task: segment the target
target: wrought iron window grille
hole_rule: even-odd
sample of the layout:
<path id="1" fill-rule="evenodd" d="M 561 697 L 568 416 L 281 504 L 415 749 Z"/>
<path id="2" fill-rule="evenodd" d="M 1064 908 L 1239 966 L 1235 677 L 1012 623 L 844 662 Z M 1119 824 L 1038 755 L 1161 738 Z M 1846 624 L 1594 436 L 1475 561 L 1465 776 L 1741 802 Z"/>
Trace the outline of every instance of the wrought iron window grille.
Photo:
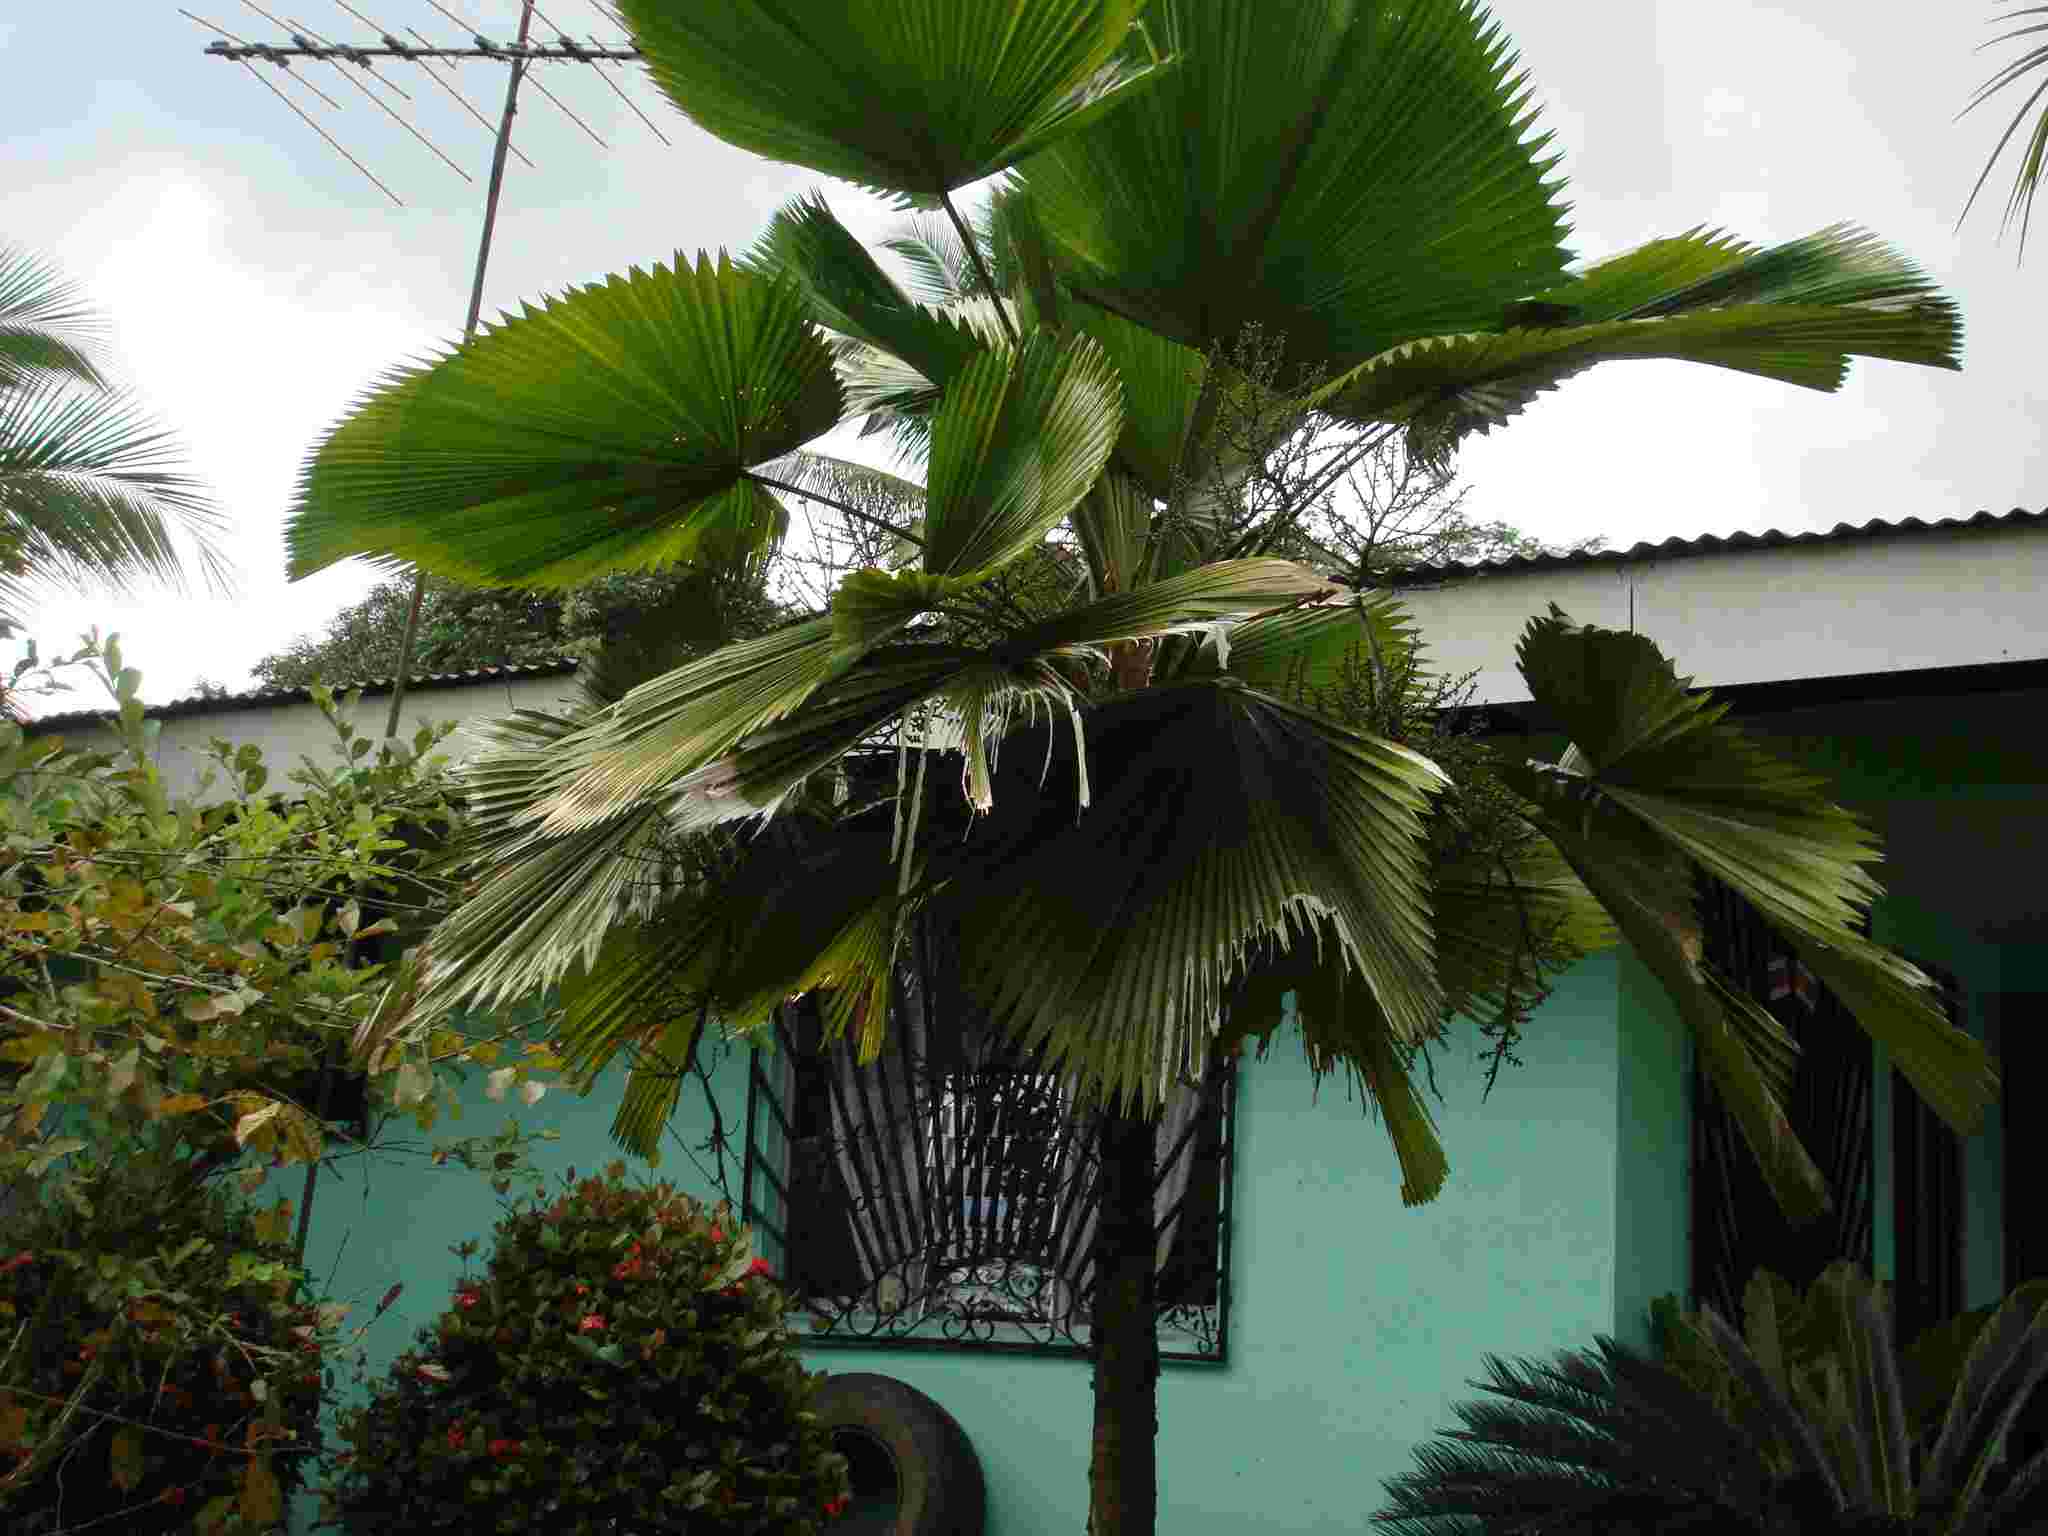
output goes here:
<path id="1" fill-rule="evenodd" d="M 1839 1257 L 1872 1269 L 1875 1198 L 1874 1056 L 1870 1040 L 1840 1000 L 1815 977 L 1747 902 L 1726 885 L 1703 876 L 1697 889 L 1705 962 L 1730 986 L 1761 1004 L 1798 1044 L 1799 1058 L 1785 1108 L 1792 1126 L 1828 1182 L 1835 1208 L 1803 1228 L 1789 1223 L 1770 1193 L 1743 1138 L 1704 1072 L 1696 1069 L 1693 1083 L 1692 1288 L 1695 1304 L 1709 1304 L 1740 1326 L 1743 1289 L 1757 1268 L 1769 1268 L 1802 1289 Z M 1890 1076 L 1894 1321 L 1902 1340 L 1961 1309 L 1961 1144 L 1898 1071 Z M 1936 982 L 1951 1023 L 1960 1019 L 1960 985 L 1953 974 L 1915 959 Z"/>
<path id="2" fill-rule="evenodd" d="M 808 1001 L 777 1012 L 774 1051 L 752 1052 L 742 1177 L 743 1216 L 765 1240 L 796 1308 L 795 1324 L 820 1344 L 1086 1355 L 1093 1301 L 1092 1253 L 1100 1159 L 1093 1117 L 1076 1112 L 1051 1076 L 1034 1069 L 986 1030 L 893 1028 L 880 1060 L 862 1068 L 845 1042 L 821 1051 L 822 1023 Z M 1231 1159 L 1236 1063 L 1220 1060 L 1162 1121 L 1155 1186 L 1160 1351 L 1164 1361 L 1221 1363 L 1227 1351 Z"/>

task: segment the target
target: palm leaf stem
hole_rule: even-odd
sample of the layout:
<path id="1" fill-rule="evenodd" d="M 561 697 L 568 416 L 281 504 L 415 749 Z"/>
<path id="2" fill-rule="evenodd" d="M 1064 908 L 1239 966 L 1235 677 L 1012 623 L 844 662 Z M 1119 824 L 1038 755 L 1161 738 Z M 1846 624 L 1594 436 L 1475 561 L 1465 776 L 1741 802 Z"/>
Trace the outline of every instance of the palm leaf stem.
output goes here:
<path id="1" fill-rule="evenodd" d="M 927 541 L 918 535 L 851 506 L 845 502 L 754 471 L 746 471 L 743 477 L 764 486 L 830 507 L 839 512 L 923 548 Z"/>
<path id="2" fill-rule="evenodd" d="M 944 209 L 964 247 L 980 282 L 994 307 L 999 321 L 1012 346 L 1016 347 L 1021 344 L 1019 335 L 984 260 L 978 242 L 956 209 L 949 194 L 941 197 Z"/>

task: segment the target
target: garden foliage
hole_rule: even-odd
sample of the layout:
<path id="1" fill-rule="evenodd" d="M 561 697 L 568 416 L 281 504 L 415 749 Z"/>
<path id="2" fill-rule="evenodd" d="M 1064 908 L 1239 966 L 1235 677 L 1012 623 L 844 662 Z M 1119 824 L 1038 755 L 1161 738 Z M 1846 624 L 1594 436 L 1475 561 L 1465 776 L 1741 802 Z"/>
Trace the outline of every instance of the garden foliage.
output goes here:
<path id="1" fill-rule="evenodd" d="M 813 1388 L 785 1324 L 783 1295 L 727 1207 L 698 1203 L 667 1185 L 631 1186 L 617 1162 L 601 1177 L 569 1178 L 559 1199 L 522 1201 L 501 1221 L 483 1275 L 463 1279 L 447 1307 L 338 1431 L 345 1444 L 327 1512 L 365 1530 L 464 1532 L 717 1532 L 809 1536 L 845 1510 L 846 1467 L 806 1408 Z M 466 1261 L 477 1249 L 466 1242 L 455 1249 Z"/>

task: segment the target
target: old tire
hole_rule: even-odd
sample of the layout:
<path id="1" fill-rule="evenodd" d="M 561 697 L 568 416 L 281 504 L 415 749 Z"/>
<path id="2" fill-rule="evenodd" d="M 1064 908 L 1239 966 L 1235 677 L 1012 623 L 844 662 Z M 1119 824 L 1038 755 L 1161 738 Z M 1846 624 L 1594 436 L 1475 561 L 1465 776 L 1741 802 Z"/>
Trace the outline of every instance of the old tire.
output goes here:
<path id="1" fill-rule="evenodd" d="M 958 1423 L 936 1401 L 900 1380 L 879 1374 L 858 1372 L 825 1376 L 814 1395 L 812 1410 L 852 1466 L 856 1509 L 886 1507 L 875 1485 L 890 1475 L 894 1477 L 895 1521 L 876 1526 L 897 1536 L 983 1536 L 986 1488 L 977 1455 Z"/>

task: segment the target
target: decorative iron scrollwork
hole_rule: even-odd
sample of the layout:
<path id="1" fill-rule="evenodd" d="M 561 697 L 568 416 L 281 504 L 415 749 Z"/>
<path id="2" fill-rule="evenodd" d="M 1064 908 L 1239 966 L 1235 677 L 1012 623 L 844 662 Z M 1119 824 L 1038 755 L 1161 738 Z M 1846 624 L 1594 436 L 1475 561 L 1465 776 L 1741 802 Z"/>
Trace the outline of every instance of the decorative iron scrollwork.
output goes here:
<path id="1" fill-rule="evenodd" d="M 816 1013 L 800 1004 L 777 1016 L 775 1051 L 753 1053 L 742 1185 L 745 1217 L 764 1238 L 805 1325 L 819 1343 L 1085 1354 L 1088 1349 L 1098 1146 L 1093 1121 L 1068 1105 L 1053 1078 L 1026 1065 L 1005 1045 L 970 1029 L 914 1027 L 922 1009 L 913 1006 L 876 1063 L 860 1067 L 844 1043 L 821 1051 Z M 1221 1362 L 1227 1343 L 1230 1169 L 1236 1064 L 1220 1060 L 1161 1118 L 1155 1190 L 1162 1360 Z"/>

